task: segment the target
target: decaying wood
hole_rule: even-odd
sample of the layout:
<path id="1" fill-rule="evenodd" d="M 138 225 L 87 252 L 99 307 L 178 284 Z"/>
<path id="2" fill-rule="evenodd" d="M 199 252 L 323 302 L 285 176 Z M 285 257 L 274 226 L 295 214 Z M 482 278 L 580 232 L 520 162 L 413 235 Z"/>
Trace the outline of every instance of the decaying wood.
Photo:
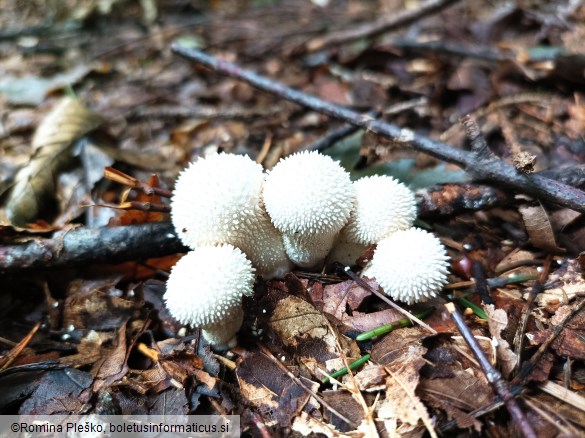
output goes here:
<path id="1" fill-rule="evenodd" d="M 80 228 L 58 232 L 50 238 L 37 238 L 20 244 L 0 245 L 0 273 L 11 273 L 29 269 L 42 269 L 74 266 L 92 263 L 114 263 L 158 257 L 187 251 L 177 237 L 172 225 L 168 223 L 146 223 L 148 224 L 97 228 Z"/>

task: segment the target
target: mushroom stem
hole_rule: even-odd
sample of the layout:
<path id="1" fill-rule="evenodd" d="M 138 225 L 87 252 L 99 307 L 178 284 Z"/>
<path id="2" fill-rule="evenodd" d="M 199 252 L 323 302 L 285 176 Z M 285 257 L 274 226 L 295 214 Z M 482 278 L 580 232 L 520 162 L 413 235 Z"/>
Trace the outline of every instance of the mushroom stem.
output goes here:
<path id="1" fill-rule="evenodd" d="M 236 335 L 243 323 L 244 313 L 242 307 L 240 306 L 229 310 L 231 311 L 225 315 L 223 320 L 201 326 L 201 334 L 209 343 L 213 345 L 214 350 L 220 351 L 224 351 L 229 349 L 235 347 L 237 342 Z"/>
<path id="2" fill-rule="evenodd" d="M 326 234 L 309 236 L 295 235 L 283 235 L 284 248 L 290 260 L 299 267 L 306 269 L 320 268 L 334 244 L 337 232 L 324 233 Z"/>

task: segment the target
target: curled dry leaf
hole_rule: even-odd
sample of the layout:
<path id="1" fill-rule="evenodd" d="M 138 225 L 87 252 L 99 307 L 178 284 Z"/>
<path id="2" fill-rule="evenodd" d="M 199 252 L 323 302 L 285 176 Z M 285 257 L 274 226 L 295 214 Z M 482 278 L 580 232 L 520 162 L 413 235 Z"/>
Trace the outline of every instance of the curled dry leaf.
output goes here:
<path id="1" fill-rule="evenodd" d="M 536 247 L 544 249 L 555 254 L 563 253 L 566 251 L 557 245 L 553 229 L 547 213 L 542 205 L 540 204 L 536 206 L 522 206 L 518 209 L 522 215 L 526 229 L 528 233 L 531 244 Z"/>
<path id="2" fill-rule="evenodd" d="M 17 173 L 14 184 L 7 199 L 6 212 L 9 219 L 13 224 L 22 226 L 35 221 L 43 210 L 55 199 L 55 188 L 57 176 L 73 162 L 72 146 L 76 141 L 100 125 L 103 121 L 99 115 L 89 110 L 78 100 L 70 98 L 64 98 L 44 119 L 36 130 L 32 143 L 33 153 L 28 164 Z"/>

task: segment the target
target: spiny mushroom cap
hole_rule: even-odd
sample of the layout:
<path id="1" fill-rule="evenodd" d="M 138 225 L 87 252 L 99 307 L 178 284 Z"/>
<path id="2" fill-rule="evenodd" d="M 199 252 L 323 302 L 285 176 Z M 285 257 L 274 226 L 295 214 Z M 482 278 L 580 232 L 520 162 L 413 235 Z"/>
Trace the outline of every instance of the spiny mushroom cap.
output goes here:
<path id="1" fill-rule="evenodd" d="M 411 227 L 416 217 L 416 202 L 414 193 L 403 184 L 388 176 L 371 176 L 359 179 L 354 184 L 356 195 L 356 202 L 348 223 L 343 231 L 349 242 L 368 245 L 378 242 L 398 230 L 405 230 Z"/>
<path id="2" fill-rule="evenodd" d="M 241 306 L 242 295 L 253 295 L 254 270 L 250 262 L 241 250 L 228 244 L 220 246 L 202 246 L 190 252 L 178 261 L 172 269 L 167 282 L 166 292 L 164 298 L 167 307 L 172 316 L 183 324 L 200 327 L 220 322 L 233 313 L 233 309 Z"/>
<path id="3" fill-rule="evenodd" d="M 436 296 L 447 282 L 449 259 L 444 248 L 439 239 L 429 232 L 416 228 L 398 231 L 378 243 L 372 261 L 363 271 L 361 275 L 376 279 L 386 294 L 397 300 L 410 304 L 425 301 L 430 298 Z"/>
<path id="4" fill-rule="evenodd" d="M 215 154 L 192 163 L 178 177 L 171 202 L 171 217 L 176 230 L 183 243 L 192 248 L 204 245 L 210 245 L 228 243 L 239 247 L 243 239 L 247 239 L 248 229 L 258 215 L 264 214 L 261 202 L 262 187 L 264 176 L 262 167 L 246 156 L 227 154 Z"/>
<path id="5" fill-rule="evenodd" d="M 338 232 L 347 222 L 354 203 L 354 190 L 348 173 L 335 161 L 329 157 L 313 151 L 296 153 L 280 161 L 269 173 L 266 178 L 263 195 L 265 207 L 273 223 L 280 232 L 287 234 L 315 235 Z"/>

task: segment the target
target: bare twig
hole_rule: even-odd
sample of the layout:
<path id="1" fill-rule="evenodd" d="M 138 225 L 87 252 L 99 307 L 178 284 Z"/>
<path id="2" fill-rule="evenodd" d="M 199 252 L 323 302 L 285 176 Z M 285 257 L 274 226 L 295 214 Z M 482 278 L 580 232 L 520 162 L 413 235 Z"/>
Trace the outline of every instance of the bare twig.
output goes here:
<path id="1" fill-rule="evenodd" d="M 484 304 L 495 304 L 490 294 L 490 288 L 486 279 L 485 274 L 484 268 L 481 262 L 477 260 L 474 260 L 472 266 L 472 274 L 475 281 L 475 288 L 476 292 L 481 298 Z"/>
<path id="2" fill-rule="evenodd" d="M 132 110 L 126 117 L 136 119 L 158 119 L 181 118 L 225 119 L 238 119 L 245 120 L 268 116 L 283 111 L 283 107 L 277 105 L 265 107 L 255 107 L 251 108 L 237 107 L 218 108 L 213 106 L 199 105 L 193 108 L 188 108 L 181 106 L 162 105 L 160 106 L 140 106 Z"/>
<path id="3" fill-rule="evenodd" d="M 327 149 L 333 146 L 338 142 L 360 130 L 360 127 L 353 125 L 345 125 L 340 128 L 327 133 L 327 134 L 319 139 L 303 148 L 303 150 L 308 150 L 322 152 Z M 367 114 L 376 119 L 380 115 L 379 111 L 371 111 Z"/>
<path id="4" fill-rule="evenodd" d="M 417 9 L 413 10 L 405 10 L 397 14 L 388 15 L 374 22 L 352 29 L 339 31 L 311 41 L 307 45 L 308 51 L 313 52 L 332 46 L 345 44 L 363 38 L 372 38 L 381 34 L 405 27 L 420 19 L 438 12 L 459 0 L 428 0 Z"/>
<path id="5" fill-rule="evenodd" d="M 39 238 L 20 244 L 0 245 L 0 274 L 12 273 L 28 269 L 67 267 L 92 263 L 114 263 L 158 257 L 188 251 L 178 239 L 171 223 L 147 223 L 146 224 L 125 226 L 97 228 L 79 228 L 71 230 L 58 232 L 51 238 Z"/>
<path id="6" fill-rule="evenodd" d="M 477 359 L 488 381 L 505 404 L 513 419 L 524 436 L 528 438 L 536 438 L 537 436 L 532 427 L 517 404 L 513 394 L 499 372 L 494 368 L 484 354 L 472 333 L 466 325 L 462 316 L 453 303 L 446 303 L 445 306 L 451 315 L 458 329 Z"/>
<path id="7" fill-rule="evenodd" d="M 524 342 L 524 336 L 528 323 L 529 317 L 531 314 L 533 304 L 538 294 L 544 290 L 544 285 L 550 272 L 552 257 L 548 255 L 544 264 L 544 268 L 541 273 L 538 280 L 533 285 L 528 298 L 524 305 L 519 323 L 513 342 L 515 352 L 517 356 L 517 361 L 514 367 L 514 373 L 518 372 L 522 363 L 522 357 Z"/>
<path id="8" fill-rule="evenodd" d="M 521 174 L 513 167 L 498 159 L 479 160 L 475 152 L 464 151 L 398 126 L 381 121 L 314 97 L 288 87 L 247 70 L 242 69 L 236 65 L 209 55 L 201 51 L 184 47 L 175 42 L 172 47 L 175 52 L 187 58 L 198 62 L 214 70 L 232 77 L 243 80 L 260 89 L 319 112 L 361 127 L 366 130 L 412 147 L 442 160 L 456 164 L 464 168 L 478 179 L 500 184 L 534 196 L 581 212 L 585 212 L 585 192 L 536 174 L 528 175 Z"/>
<path id="9" fill-rule="evenodd" d="M 385 45 L 405 51 L 410 51 L 420 53 L 429 53 L 443 55 L 454 56 L 473 59 L 490 62 L 499 62 L 514 58 L 514 54 L 502 52 L 491 47 L 479 47 L 475 45 L 472 47 L 468 47 L 447 43 L 443 40 L 433 41 L 425 41 L 423 42 L 410 39 L 398 39 L 389 43 L 385 43 Z"/>

